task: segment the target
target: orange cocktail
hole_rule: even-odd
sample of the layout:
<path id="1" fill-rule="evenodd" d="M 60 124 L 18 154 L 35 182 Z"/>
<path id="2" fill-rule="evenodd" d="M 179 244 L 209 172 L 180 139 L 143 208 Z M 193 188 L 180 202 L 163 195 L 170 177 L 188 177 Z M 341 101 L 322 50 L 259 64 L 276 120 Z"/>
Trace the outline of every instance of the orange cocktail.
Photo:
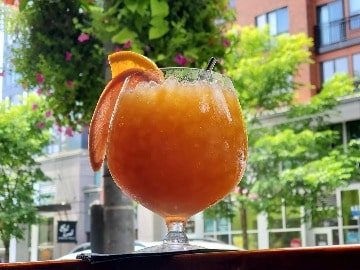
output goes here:
<path id="1" fill-rule="evenodd" d="M 132 87 L 124 85 L 117 102 L 112 119 L 108 140 L 107 156 L 109 169 L 117 185 L 134 199 L 151 210 L 163 216 L 168 223 L 172 221 L 185 221 L 189 217 L 221 199 L 229 193 L 240 180 L 244 171 L 247 154 L 247 138 L 241 110 L 237 97 L 230 80 L 217 73 L 201 74 L 202 70 L 194 69 L 169 69 L 164 71 L 166 80 L 160 83 L 150 82 L 141 82 Z"/>
<path id="2" fill-rule="evenodd" d="M 247 138 L 241 109 L 231 80 L 220 74 L 210 71 L 215 63 L 212 58 L 206 70 L 182 68 L 159 69 L 155 63 L 143 55 L 128 51 L 121 51 L 109 55 L 112 77 L 100 96 L 91 121 L 89 132 L 89 155 L 92 168 L 96 171 L 100 169 L 106 156 L 109 169 L 117 185 L 135 200 L 165 218 L 168 230 L 162 245 L 148 248 L 140 252 L 158 252 L 181 251 L 202 248 L 190 245 L 185 232 L 185 223 L 189 217 L 225 197 L 239 182 L 244 172 L 247 155 Z"/>

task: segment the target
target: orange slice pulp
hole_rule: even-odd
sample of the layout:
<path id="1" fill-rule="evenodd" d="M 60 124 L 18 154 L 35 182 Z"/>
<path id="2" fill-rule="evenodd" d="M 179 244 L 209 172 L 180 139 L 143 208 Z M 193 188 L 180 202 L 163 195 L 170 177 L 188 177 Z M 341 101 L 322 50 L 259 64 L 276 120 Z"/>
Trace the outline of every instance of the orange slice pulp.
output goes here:
<path id="1" fill-rule="evenodd" d="M 129 51 L 120 51 L 109 55 L 108 59 L 111 67 L 112 78 L 116 77 L 118 75 L 124 71 L 130 68 L 139 68 L 145 70 L 155 70 L 160 71 L 157 66 L 153 61 L 146 57 L 142 55 Z"/>
<path id="2" fill-rule="evenodd" d="M 160 83 L 163 79 L 163 75 L 154 62 L 144 56 L 128 51 L 120 51 L 109 56 L 109 60 L 112 72 L 113 79 L 107 84 L 99 99 L 92 117 L 89 130 L 89 155 L 91 165 L 94 171 L 98 171 L 101 167 L 105 157 L 109 132 L 110 124 L 112 116 L 118 96 L 124 85 L 125 81 L 127 81 L 127 86 L 134 88 L 137 83 L 144 81 L 153 81 Z"/>

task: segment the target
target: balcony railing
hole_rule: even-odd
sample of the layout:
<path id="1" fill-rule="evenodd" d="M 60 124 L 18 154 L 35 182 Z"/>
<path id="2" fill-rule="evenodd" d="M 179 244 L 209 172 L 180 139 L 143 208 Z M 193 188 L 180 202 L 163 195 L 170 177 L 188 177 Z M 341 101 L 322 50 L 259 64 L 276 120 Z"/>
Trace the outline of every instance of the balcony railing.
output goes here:
<path id="1" fill-rule="evenodd" d="M 322 24 L 315 26 L 315 40 L 318 49 L 326 48 L 327 47 L 359 38 L 359 45 L 360 43 L 360 14 L 357 14 L 350 17 L 335 21 L 324 24 Z"/>

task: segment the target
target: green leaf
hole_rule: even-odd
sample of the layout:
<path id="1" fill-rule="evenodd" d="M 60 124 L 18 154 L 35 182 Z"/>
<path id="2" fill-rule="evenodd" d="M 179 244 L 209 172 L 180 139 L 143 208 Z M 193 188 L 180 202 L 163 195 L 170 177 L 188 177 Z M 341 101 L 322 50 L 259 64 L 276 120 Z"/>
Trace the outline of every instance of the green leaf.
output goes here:
<path id="1" fill-rule="evenodd" d="M 136 20 L 134 23 L 135 27 L 137 32 L 141 32 L 143 28 L 143 21 L 141 20 Z"/>
<path id="2" fill-rule="evenodd" d="M 134 0 L 125 0 L 124 3 L 127 8 L 132 12 L 134 13 L 136 10 L 138 6 L 138 2 Z"/>
<path id="3" fill-rule="evenodd" d="M 165 59 L 167 57 L 163 54 L 158 54 L 156 60 L 157 61 L 161 61 Z"/>
<path id="4" fill-rule="evenodd" d="M 145 16 L 146 13 L 148 9 L 149 4 L 149 0 L 138 0 L 138 6 L 136 12 L 142 16 L 142 17 Z"/>
<path id="5" fill-rule="evenodd" d="M 144 52 L 141 46 L 141 43 L 137 40 L 135 40 L 132 44 L 131 50 L 134 52 L 136 52 L 140 54 L 144 54 Z"/>
<path id="6" fill-rule="evenodd" d="M 105 27 L 105 31 L 110 33 L 113 32 L 117 31 L 118 30 L 118 26 L 116 25 L 109 25 Z"/>
<path id="7" fill-rule="evenodd" d="M 19 11 L 23 11 L 25 9 L 28 2 L 28 0 L 21 0 L 19 4 Z"/>
<path id="8" fill-rule="evenodd" d="M 133 40 L 137 38 L 137 34 L 134 32 L 125 27 L 120 32 L 113 36 L 111 40 L 113 43 L 117 43 L 121 44 L 124 43 L 129 40 Z"/>
<path id="9" fill-rule="evenodd" d="M 168 3 L 164 0 L 151 0 L 150 3 L 151 9 L 151 13 L 153 17 L 157 17 L 156 16 L 165 18 L 164 17 L 168 16 L 169 12 L 169 8 Z"/>
<path id="10" fill-rule="evenodd" d="M 159 38 L 165 35 L 169 30 L 169 26 L 168 21 L 167 21 L 160 17 L 156 17 L 152 19 L 150 23 L 152 25 L 149 31 L 149 38 L 150 40 Z"/>

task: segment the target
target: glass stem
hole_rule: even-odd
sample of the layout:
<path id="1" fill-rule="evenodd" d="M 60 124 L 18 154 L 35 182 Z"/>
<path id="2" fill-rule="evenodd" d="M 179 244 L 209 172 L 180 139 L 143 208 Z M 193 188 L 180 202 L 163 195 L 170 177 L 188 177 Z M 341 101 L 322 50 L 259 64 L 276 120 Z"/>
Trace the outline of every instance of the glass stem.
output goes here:
<path id="1" fill-rule="evenodd" d="M 167 236 L 166 234 L 164 241 L 163 239 L 164 244 L 171 245 L 177 245 L 182 244 L 180 245 L 188 244 L 189 242 L 185 232 L 185 222 L 181 221 L 173 221 L 168 223 L 167 222 L 168 231 Z"/>

